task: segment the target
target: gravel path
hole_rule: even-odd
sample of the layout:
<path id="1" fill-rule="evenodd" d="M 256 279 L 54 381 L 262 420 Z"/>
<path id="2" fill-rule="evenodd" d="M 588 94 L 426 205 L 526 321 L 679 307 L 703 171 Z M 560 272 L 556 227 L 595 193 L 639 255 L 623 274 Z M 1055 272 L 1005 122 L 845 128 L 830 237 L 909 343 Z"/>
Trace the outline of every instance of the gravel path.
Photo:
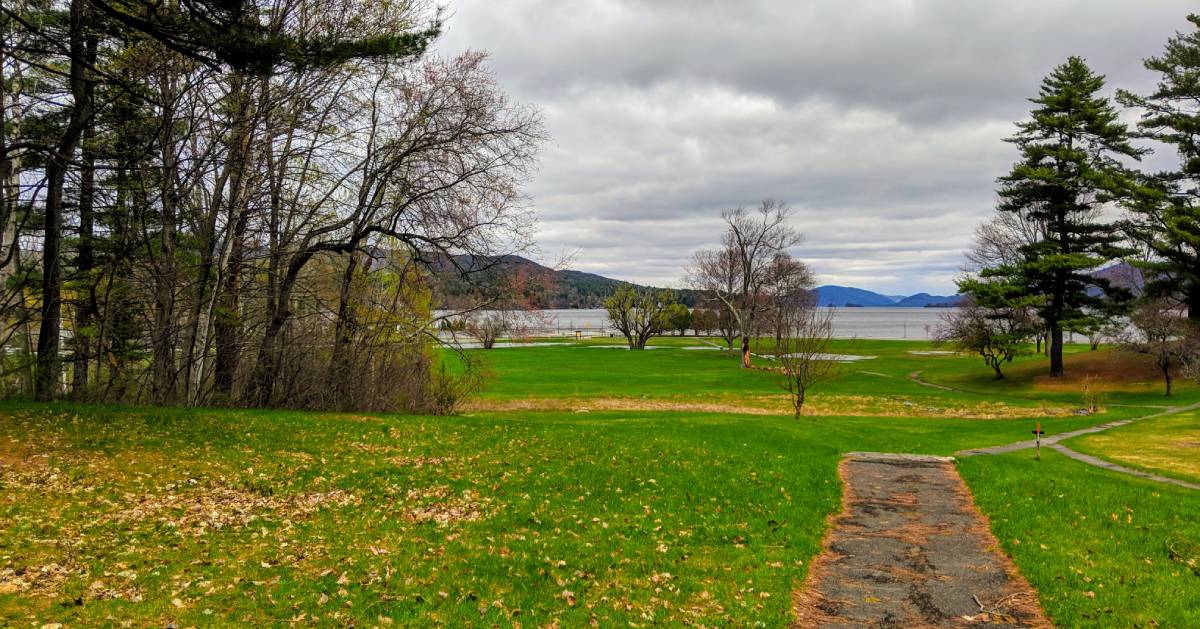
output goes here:
<path id="1" fill-rule="evenodd" d="M 796 627 L 1050 627 L 1037 602 L 1036 595 L 1009 560 L 997 550 L 998 545 L 949 458 L 871 453 L 850 453 L 838 468 L 843 481 L 843 511 L 833 522 L 822 553 L 816 559 L 804 588 L 795 595 Z"/>

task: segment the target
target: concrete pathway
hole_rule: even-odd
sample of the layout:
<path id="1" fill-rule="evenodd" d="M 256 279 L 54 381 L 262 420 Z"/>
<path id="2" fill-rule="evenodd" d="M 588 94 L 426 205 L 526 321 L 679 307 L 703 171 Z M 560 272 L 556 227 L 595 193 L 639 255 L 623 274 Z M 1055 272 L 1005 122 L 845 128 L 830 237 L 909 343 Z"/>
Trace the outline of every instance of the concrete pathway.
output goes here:
<path id="1" fill-rule="evenodd" d="M 1105 469 L 1142 478 L 1195 490 L 1200 490 L 1200 484 L 1163 476 L 1126 467 L 1089 455 L 1072 450 L 1060 444 L 1055 444 L 1050 447 L 1058 452 L 1075 460 Z"/>
<path id="2" fill-rule="evenodd" d="M 796 627 L 1050 627 L 1037 602 L 1036 594 L 1001 552 L 984 518 L 975 507 L 950 458 L 872 453 L 850 453 L 838 468 L 843 481 L 843 511 L 833 522 L 822 553 L 815 560 L 804 588 L 795 594 Z"/>
<path id="3" fill-rule="evenodd" d="M 1193 483 L 1146 472 L 1123 466 L 1072 450 L 1058 442 L 1082 435 L 1098 433 L 1114 428 L 1149 419 L 1167 416 L 1200 409 L 1200 402 L 1190 405 L 1166 408 L 1165 410 L 1140 417 L 1103 423 L 1082 429 L 1049 436 L 1042 439 L 1042 445 L 1050 448 L 1077 461 L 1111 471 L 1195 490 L 1200 490 L 1200 484 Z M 1037 444 L 1033 439 L 992 447 L 965 450 L 955 453 L 959 457 L 1002 454 L 1035 448 Z"/>
<path id="4" fill-rule="evenodd" d="M 1163 415 L 1168 413 L 1160 413 L 1139 418 L 1121 420 L 1104 423 L 1085 428 L 1043 437 L 1041 441 L 1042 446 L 1051 446 L 1056 444 L 1060 441 L 1087 434 L 1097 433 L 1117 427 L 1127 425 L 1140 420 Z M 1033 439 L 997 446 L 959 451 L 956 456 L 963 457 L 981 455 L 991 455 L 1008 453 L 1035 448 L 1038 444 Z"/>

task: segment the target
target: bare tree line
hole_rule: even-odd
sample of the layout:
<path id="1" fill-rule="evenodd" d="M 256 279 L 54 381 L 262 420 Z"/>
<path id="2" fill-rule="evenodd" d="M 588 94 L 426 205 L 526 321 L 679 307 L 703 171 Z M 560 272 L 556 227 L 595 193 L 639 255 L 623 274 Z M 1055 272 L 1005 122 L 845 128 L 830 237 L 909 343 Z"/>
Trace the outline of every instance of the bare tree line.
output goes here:
<path id="1" fill-rule="evenodd" d="M 433 270 L 456 266 L 460 258 L 489 259 L 528 248 L 532 217 L 522 192 L 544 135 L 537 110 L 507 98 L 489 71 L 482 52 L 441 59 L 424 52 L 440 29 L 440 14 L 419 2 L 394 3 L 290 1 L 199 2 L 166 9 L 156 3 L 30 2 L 7 3 L 0 14 L 1 123 L 0 145 L 3 305 L 4 374 L 10 391 L 108 401 L 381 409 L 436 406 L 439 368 L 428 342 L 433 332 Z"/>

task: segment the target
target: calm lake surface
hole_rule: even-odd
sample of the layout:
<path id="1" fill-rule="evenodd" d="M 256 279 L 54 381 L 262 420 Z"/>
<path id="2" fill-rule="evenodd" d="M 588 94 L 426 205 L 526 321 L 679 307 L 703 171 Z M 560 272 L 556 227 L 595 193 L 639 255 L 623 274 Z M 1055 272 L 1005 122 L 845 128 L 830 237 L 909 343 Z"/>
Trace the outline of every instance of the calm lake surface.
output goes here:
<path id="1" fill-rule="evenodd" d="M 834 316 L 834 335 L 839 338 L 888 339 L 930 339 L 942 315 L 952 309 L 938 308 L 905 308 L 871 307 L 867 308 L 836 308 Z M 542 311 L 553 328 L 552 332 L 562 335 L 572 335 L 576 329 L 590 336 L 609 329 L 606 312 L 601 309 L 565 309 Z"/>

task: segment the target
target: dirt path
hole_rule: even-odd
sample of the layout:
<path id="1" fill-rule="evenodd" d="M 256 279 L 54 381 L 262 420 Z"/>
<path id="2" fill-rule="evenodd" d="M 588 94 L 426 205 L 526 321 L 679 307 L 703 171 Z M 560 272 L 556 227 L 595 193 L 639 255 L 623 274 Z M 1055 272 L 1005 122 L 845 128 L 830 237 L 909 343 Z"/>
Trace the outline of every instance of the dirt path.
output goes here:
<path id="1" fill-rule="evenodd" d="M 805 585 L 795 596 L 796 627 L 1051 627 L 1041 611 L 1034 592 L 1002 553 L 983 516 L 976 510 L 964 484 L 949 458 L 852 452 L 838 468 L 843 482 L 843 512 L 837 517 Z"/>

